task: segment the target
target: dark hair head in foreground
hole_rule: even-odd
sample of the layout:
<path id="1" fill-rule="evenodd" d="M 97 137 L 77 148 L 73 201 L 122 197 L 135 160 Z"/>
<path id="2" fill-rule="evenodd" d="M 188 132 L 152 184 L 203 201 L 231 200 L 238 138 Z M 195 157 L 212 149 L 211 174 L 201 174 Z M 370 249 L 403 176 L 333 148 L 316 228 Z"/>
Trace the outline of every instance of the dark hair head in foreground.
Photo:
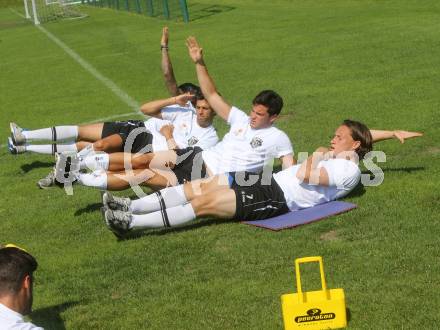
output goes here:
<path id="1" fill-rule="evenodd" d="M 24 315 L 30 313 L 32 305 L 32 295 L 33 273 L 37 269 L 38 264 L 35 258 L 27 252 L 15 247 L 6 247 L 0 249 L 0 300 L 9 298 L 15 302 L 19 309 L 16 311 Z"/>

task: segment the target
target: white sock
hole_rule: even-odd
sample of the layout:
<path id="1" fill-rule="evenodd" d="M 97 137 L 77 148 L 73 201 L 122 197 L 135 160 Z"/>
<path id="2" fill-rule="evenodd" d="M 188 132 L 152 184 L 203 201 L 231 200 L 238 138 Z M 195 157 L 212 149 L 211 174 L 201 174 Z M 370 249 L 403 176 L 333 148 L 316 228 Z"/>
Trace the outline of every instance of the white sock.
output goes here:
<path id="1" fill-rule="evenodd" d="M 72 151 L 77 152 L 77 148 L 75 143 L 71 143 L 73 144 L 51 144 L 37 145 L 29 144 L 25 146 L 27 152 L 28 151 L 43 154 L 50 154 L 59 153 L 67 151 Z"/>
<path id="2" fill-rule="evenodd" d="M 76 140 L 78 136 L 78 126 L 57 126 L 53 127 L 34 130 L 29 131 L 25 130 L 22 132 L 26 139 L 27 140 L 47 140 L 56 141 L 68 139 L 72 139 Z"/>
<path id="3" fill-rule="evenodd" d="M 80 173 L 78 176 L 78 183 L 82 185 L 97 188 L 102 190 L 106 190 L 107 188 L 107 173 L 104 171 L 100 170 L 89 173 Z"/>
<path id="4" fill-rule="evenodd" d="M 96 154 L 83 157 L 80 158 L 80 169 L 89 169 L 93 171 L 98 169 L 102 169 L 107 170 L 109 166 L 109 155 L 106 153 L 98 153 L 100 154 Z"/>
<path id="5" fill-rule="evenodd" d="M 190 202 L 185 205 L 181 205 L 166 209 L 167 220 L 164 218 L 162 211 L 158 211 L 147 214 L 138 215 L 132 214 L 132 221 L 130 225 L 131 230 L 132 229 L 161 228 L 166 227 L 173 227 L 181 225 L 190 221 L 194 220 L 196 217 L 194 210 Z"/>
<path id="6" fill-rule="evenodd" d="M 160 210 L 161 208 L 161 204 L 160 199 L 158 193 L 154 193 L 145 197 L 132 201 L 131 205 L 131 209 L 132 213 L 137 214 L 147 213 Z M 186 204 L 188 201 L 185 195 L 183 185 L 179 185 L 174 187 L 168 187 L 160 190 L 160 195 L 164 202 L 166 208 Z"/>
<path id="7" fill-rule="evenodd" d="M 89 156 L 90 155 L 95 154 L 95 153 L 94 149 L 93 144 L 89 144 L 80 151 L 78 152 L 78 156 L 81 157 Z"/>

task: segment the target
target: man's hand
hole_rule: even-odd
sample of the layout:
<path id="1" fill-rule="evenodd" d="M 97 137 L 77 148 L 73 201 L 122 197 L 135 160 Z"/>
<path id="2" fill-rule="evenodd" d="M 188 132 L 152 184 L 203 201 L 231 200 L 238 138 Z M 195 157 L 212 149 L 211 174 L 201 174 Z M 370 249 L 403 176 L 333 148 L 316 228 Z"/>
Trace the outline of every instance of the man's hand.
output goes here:
<path id="1" fill-rule="evenodd" d="M 174 127 L 172 124 L 168 124 L 161 127 L 160 132 L 167 140 L 173 137 L 173 133 Z"/>
<path id="2" fill-rule="evenodd" d="M 335 157 L 334 152 L 329 150 L 329 148 L 324 147 L 320 147 L 315 150 L 314 154 L 318 155 L 317 156 L 318 161 L 323 160 L 327 160 Z"/>
<path id="3" fill-rule="evenodd" d="M 397 131 L 393 131 L 393 135 L 402 143 L 404 143 L 406 139 L 423 136 L 423 133 L 417 132 L 404 131 L 400 130 L 395 130 Z"/>
<path id="4" fill-rule="evenodd" d="M 161 47 L 168 47 L 168 27 L 163 27 L 161 41 Z"/>
<path id="5" fill-rule="evenodd" d="M 182 94 L 175 97 L 175 102 L 181 106 L 185 106 L 186 105 L 188 101 L 190 101 L 195 98 L 195 95 L 191 94 L 188 92 L 189 93 Z"/>
<path id="6" fill-rule="evenodd" d="M 186 43 L 187 45 L 190 58 L 192 59 L 195 64 L 204 62 L 203 61 L 203 56 L 202 49 L 199 45 L 194 37 L 189 37 Z"/>

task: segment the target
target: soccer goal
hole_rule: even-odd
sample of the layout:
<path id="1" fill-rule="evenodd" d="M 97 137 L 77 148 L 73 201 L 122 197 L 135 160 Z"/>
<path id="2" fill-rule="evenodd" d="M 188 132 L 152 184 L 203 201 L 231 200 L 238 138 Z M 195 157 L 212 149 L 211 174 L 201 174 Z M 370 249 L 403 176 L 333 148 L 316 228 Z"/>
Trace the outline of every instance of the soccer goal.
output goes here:
<path id="1" fill-rule="evenodd" d="M 62 19 L 75 19 L 87 17 L 73 6 L 81 3 L 81 0 L 23 0 L 24 2 L 25 15 L 27 19 L 31 19 L 36 25 L 47 22 Z"/>

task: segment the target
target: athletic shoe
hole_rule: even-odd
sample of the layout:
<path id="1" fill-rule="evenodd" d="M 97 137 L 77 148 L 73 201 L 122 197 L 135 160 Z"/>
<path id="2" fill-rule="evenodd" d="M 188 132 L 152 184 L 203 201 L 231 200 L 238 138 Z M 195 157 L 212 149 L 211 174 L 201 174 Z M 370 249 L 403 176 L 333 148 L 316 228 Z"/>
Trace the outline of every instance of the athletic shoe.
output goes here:
<path id="1" fill-rule="evenodd" d="M 102 210 L 107 227 L 119 238 L 123 239 L 130 230 L 130 225 L 132 221 L 132 217 L 131 212 L 126 212 L 111 210 L 103 206 Z"/>
<path id="2" fill-rule="evenodd" d="M 12 138 L 10 137 L 8 137 L 8 149 L 11 154 L 21 154 L 26 152 L 26 149 L 24 145 L 15 145 Z"/>
<path id="3" fill-rule="evenodd" d="M 118 197 L 113 195 L 108 192 L 105 192 L 102 197 L 103 203 L 103 205 L 109 209 L 113 210 L 117 210 L 125 212 L 129 212 L 130 211 L 131 199 L 129 198 Z"/>
<path id="4" fill-rule="evenodd" d="M 18 146 L 19 145 L 23 145 L 26 141 L 26 139 L 22 132 L 23 132 L 23 129 L 13 122 L 11 122 L 10 125 L 11 133 L 11 137 L 14 145 Z"/>
<path id="5" fill-rule="evenodd" d="M 55 167 L 46 177 L 41 179 L 37 182 L 37 186 L 41 189 L 46 189 L 56 184 L 55 177 Z"/>

